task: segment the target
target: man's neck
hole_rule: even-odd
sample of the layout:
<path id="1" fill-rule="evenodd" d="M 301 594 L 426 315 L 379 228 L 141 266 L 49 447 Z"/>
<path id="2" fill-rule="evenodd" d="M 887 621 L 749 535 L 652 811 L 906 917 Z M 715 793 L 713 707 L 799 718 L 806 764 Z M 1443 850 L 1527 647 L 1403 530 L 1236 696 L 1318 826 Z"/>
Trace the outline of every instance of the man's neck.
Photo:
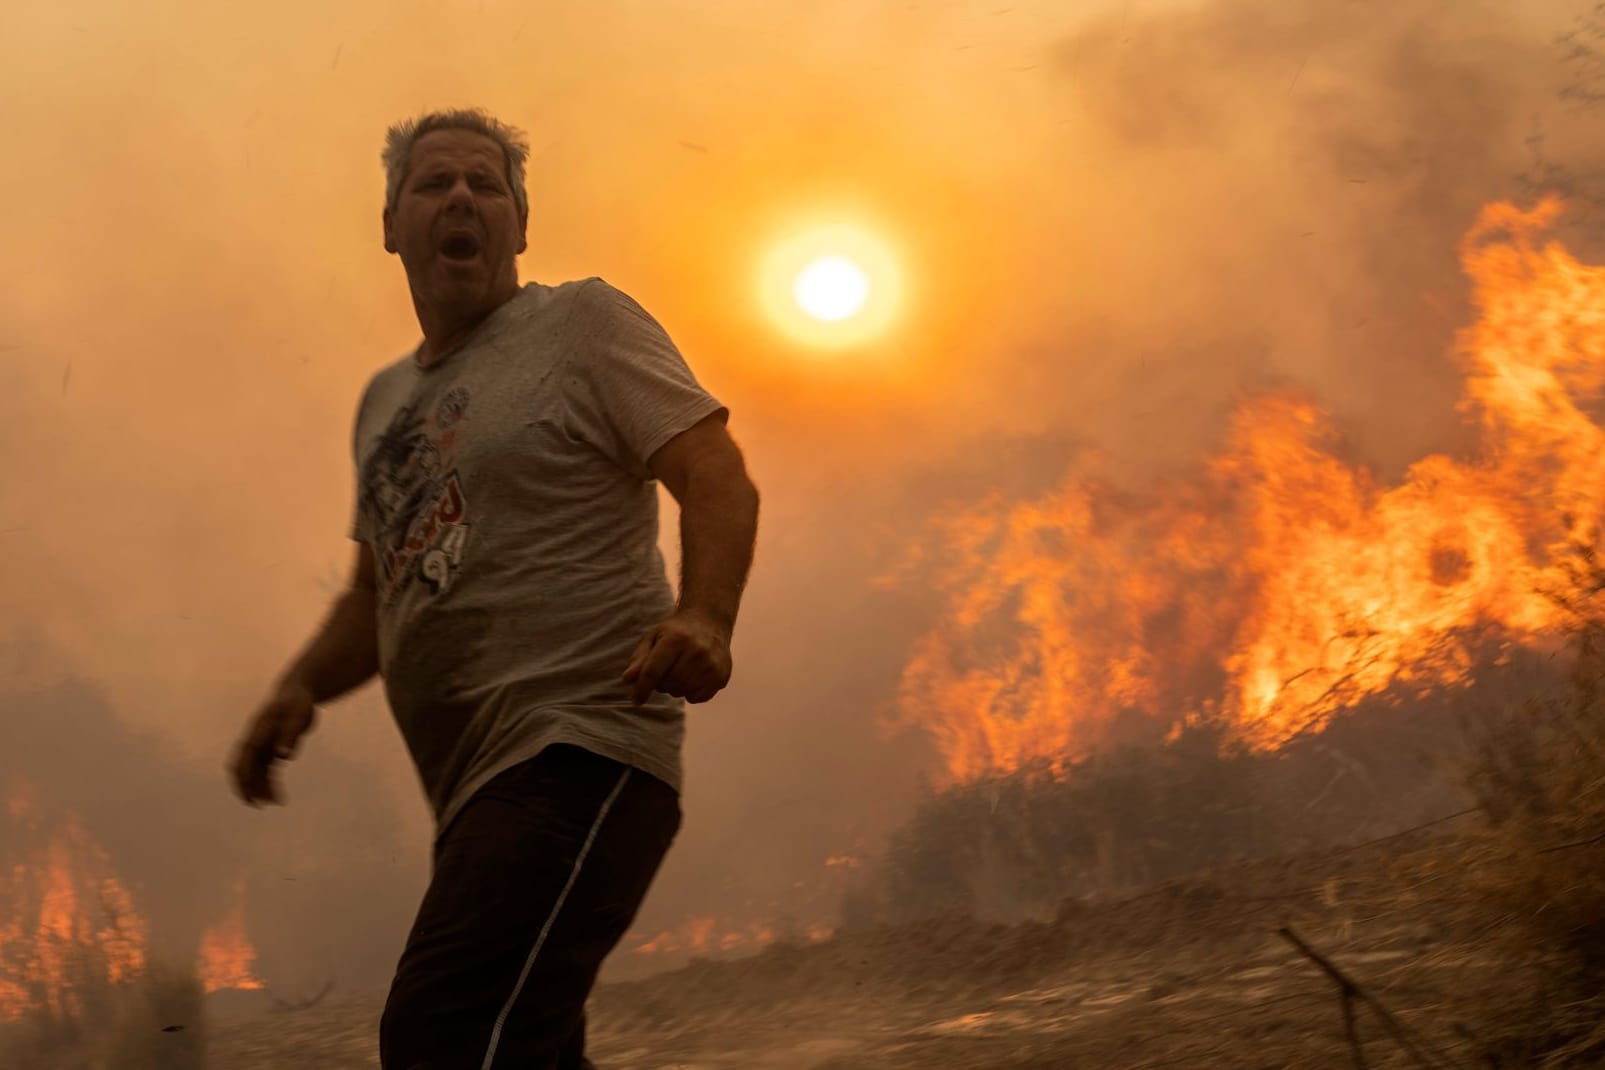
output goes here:
<path id="1" fill-rule="evenodd" d="M 427 365 L 433 363 L 462 342 L 500 306 L 517 294 L 519 290 L 515 287 L 488 305 L 477 308 L 448 310 L 428 309 L 414 302 L 424 337 L 417 354 L 418 363 Z"/>
<path id="2" fill-rule="evenodd" d="M 457 346 L 487 317 L 489 313 L 482 313 L 477 318 L 454 321 L 449 324 L 423 324 L 424 339 L 419 348 L 417 355 L 418 362 L 425 365 L 432 364 L 444 354 Z"/>

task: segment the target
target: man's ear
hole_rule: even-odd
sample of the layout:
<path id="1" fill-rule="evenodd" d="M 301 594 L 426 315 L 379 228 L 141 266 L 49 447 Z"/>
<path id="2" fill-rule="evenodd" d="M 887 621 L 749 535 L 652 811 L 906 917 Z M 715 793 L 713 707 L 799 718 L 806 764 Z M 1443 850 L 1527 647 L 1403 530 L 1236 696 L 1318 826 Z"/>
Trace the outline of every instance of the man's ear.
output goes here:
<path id="1" fill-rule="evenodd" d="M 386 252 L 393 254 L 398 252 L 392 229 L 392 214 L 391 209 L 387 207 L 383 212 L 384 247 Z"/>
<path id="2" fill-rule="evenodd" d="M 528 246 L 527 233 L 527 214 L 521 217 L 521 223 L 520 244 L 517 250 L 517 254 L 522 254 L 526 251 Z"/>

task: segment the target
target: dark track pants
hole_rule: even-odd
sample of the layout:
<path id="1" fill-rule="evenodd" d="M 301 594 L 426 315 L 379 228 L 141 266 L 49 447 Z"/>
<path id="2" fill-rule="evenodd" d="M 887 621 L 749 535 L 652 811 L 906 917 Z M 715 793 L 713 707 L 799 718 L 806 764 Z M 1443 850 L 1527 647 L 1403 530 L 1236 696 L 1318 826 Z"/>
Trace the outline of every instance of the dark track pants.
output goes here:
<path id="1" fill-rule="evenodd" d="M 678 795 L 662 781 L 577 747 L 558 745 L 498 776 L 472 797 L 436 845 L 432 877 L 398 966 L 381 1022 L 381 1066 L 386 1070 L 578 1070 L 586 1067 L 584 1005 L 603 960 L 627 931 L 681 823 Z"/>

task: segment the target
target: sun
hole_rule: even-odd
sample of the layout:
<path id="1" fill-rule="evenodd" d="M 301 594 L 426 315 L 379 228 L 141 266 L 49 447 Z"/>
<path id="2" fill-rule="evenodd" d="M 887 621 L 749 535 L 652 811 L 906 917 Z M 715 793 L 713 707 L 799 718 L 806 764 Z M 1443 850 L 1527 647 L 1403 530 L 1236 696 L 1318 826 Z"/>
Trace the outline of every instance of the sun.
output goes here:
<path id="1" fill-rule="evenodd" d="M 818 258 L 807 265 L 797 277 L 793 290 L 798 305 L 807 313 L 819 321 L 833 324 L 857 313 L 864 307 L 870 291 L 869 279 L 861 267 L 846 257 L 832 255 Z"/>
<path id="2" fill-rule="evenodd" d="M 863 225 L 833 221 L 799 225 L 772 242 L 764 252 L 758 273 L 760 301 L 772 321 L 794 340 L 814 349 L 840 350 L 862 345 L 882 334 L 897 319 L 902 299 L 902 273 L 899 261 L 889 244 Z"/>

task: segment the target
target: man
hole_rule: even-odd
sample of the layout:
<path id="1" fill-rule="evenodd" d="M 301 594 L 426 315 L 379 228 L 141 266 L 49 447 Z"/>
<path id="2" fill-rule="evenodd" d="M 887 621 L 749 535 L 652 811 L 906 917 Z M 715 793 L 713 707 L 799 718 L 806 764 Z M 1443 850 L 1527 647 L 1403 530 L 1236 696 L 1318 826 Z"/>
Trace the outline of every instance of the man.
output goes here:
<path id="1" fill-rule="evenodd" d="M 678 828 L 683 702 L 707 702 L 729 681 L 731 636 L 756 537 L 757 495 L 725 426 L 726 410 L 700 386 L 661 327 L 636 302 L 597 277 L 555 286 L 518 283 L 515 257 L 527 247 L 523 136 L 480 111 L 450 111 L 399 124 L 388 132 L 384 243 L 403 263 L 423 337 L 418 348 L 371 378 L 356 418 L 357 499 L 351 533 L 358 543 L 349 589 L 253 718 L 230 767 L 238 794 L 250 805 L 279 801 L 274 765 L 293 756 L 318 707 L 378 675 L 437 819 L 431 880 L 400 959 L 380 1027 L 384 1070 L 584 1068 L 584 1004 L 602 961 L 628 928 Z M 679 598 L 674 601 L 657 547 L 657 480 L 679 501 L 683 566 Z"/>

